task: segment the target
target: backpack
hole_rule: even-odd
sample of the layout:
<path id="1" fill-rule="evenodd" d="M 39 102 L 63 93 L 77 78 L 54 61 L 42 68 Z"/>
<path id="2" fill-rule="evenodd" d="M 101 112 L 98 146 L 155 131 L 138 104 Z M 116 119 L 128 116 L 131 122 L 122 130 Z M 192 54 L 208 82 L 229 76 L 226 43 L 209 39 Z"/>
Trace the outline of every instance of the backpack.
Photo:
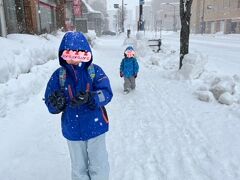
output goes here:
<path id="1" fill-rule="evenodd" d="M 66 69 L 64 67 L 60 67 L 59 76 L 59 82 L 62 90 L 63 89 L 64 89 L 65 82 L 66 78 Z M 88 68 L 89 77 L 90 76 L 92 81 L 93 81 L 96 75 L 95 73 L 95 69 L 93 64 L 90 64 Z"/>
<path id="2" fill-rule="evenodd" d="M 59 81 L 61 89 L 62 90 L 64 90 L 65 80 L 66 82 L 66 69 L 64 67 L 60 67 L 59 76 Z M 94 64 L 90 64 L 88 68 L 88 72 L 90 77 L 93 82 L 96 75 L 95 72 Z M 103 116 L 104 119 L 106 123 L 109 123 L 109 121 L 106 109 L 103 105 L 101 108 L 101 109 Z"/>

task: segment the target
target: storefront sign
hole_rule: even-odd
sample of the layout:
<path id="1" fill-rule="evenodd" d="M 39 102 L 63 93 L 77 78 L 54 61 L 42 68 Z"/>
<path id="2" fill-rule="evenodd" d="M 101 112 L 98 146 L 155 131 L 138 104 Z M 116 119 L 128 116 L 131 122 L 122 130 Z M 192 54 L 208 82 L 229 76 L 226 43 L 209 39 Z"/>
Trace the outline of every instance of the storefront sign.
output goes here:
<path id="1" fill-rule="evenodd" d="M 74 0 L 73 3 L 74 16 L 77 17 L 81 17 L 82 15 L 82 11 L 81 6 L 82 8 L 82 4 L 81 0 Z"/>

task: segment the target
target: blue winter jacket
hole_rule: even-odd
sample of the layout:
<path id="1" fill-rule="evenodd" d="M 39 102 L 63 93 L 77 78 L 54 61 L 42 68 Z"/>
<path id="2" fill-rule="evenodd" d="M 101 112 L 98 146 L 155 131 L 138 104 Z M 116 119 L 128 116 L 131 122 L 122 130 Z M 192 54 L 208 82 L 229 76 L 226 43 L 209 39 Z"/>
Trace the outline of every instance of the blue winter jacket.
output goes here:
<path id="1" fill-rule="evenodd" d="M 104 112 L 104 106 L 110 102 L 113 96 L 108 77 L 107 77 L 102 69 L 98 66 L 94 64 L 95 76 L 92 80 L 87 69 L 92 62 L 92 59 L 90 62 L 84 63 L 80 66 L 70 65 L 66 63 L 67 62 L 60 57 L 63 51 L 68 49 L 73 50 L 86 50 L 91 52 L 91 49 L 86 39 L 82 33 L 78 32 L 67 32 L 63 38 L 61 44 L 59 48 L 59 59 L 60 65 L 66 69 L 66 77 L 64 87 L 63 89 L 60 84 L 59 77 L 60 67 L 54 72 L 49 81 L 45 93 L 45 102 L 48 108 L 49 112 L 55 114 L 60 113 L 57 109 L 53 107 L 49 100 L 49 96 L 56 90 L 63 90 L 67 101 L 67 105 L 65 109 L 62 113 L 61 119 L 61 123 L 63 136 L 69 140 L 75 141 L 80 140 L 84 141 L 93 138 L 102 134 L 108 131 L 108 120 Z M 79 92 L 85 92 L 90 91 L 93 95 L 94 100 L 96 107 L 95 109 L 91 109 L 86 104 L 79 106 L 71 106 L 70 103 L 72 98 Z"/>
<path id="2" fill-rule="evenodd" d="M 139 70 L 139 66 L 136 58 L 133 57 L 131 58 L 124 57 L 126 58 L 122 59 L 120 67 L 120 72 L 124 74 L 122 75 L 127 78 L 129 78 L 136 75 L 137 74 Z"/>

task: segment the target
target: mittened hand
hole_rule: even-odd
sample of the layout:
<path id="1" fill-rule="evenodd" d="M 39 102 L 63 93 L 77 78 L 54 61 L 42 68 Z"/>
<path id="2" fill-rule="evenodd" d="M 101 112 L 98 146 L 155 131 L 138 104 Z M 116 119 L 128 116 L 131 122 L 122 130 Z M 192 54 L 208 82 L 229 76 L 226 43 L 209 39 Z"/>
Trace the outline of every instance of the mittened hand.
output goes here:
<path id="1" fill-rule="evenodd" d="M 134 77 L 137 78 L 137 74 L 135 74 Z"/>
<path id="2" fill-rule="evenodd" d="M 90 109 L 95 109 L 96 107 L 96 105 L 93 97 L 91 92 L 79 92 L 72 101 L 71 104 L 73 106 L 80 106 L 86 104 L 87 104 Z"/>
<path id="3" fill-rule="evenodd" d="M 120 73 L 120 77 L 123 77 L 123 73 L 121 71 Z"/>
<path id="4" fill-rule="evenodd" d="M 90 97 L 90 93 L 88 92 L 79 92 L 72 101 L 72 105 L 77 106 L 79 106 L 85 104 L 89 101 Z"/>
<path id="5" fill-rule="evenodd" d="M 55 107 L 57 110 L 62 111 L 65 109 L 66 105 L 66 99 L 64 93 L 61 91 L 56 91 L 51 95 L 49 96 L 49 100 L 53 107 Z"/>

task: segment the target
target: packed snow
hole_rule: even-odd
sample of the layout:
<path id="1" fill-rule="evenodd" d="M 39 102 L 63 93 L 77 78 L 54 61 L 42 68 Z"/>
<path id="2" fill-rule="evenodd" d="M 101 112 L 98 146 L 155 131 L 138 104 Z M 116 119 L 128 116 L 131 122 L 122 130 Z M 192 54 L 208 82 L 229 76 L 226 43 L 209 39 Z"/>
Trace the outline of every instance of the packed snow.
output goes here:
<path id="1" fill-rule="evenodd" d="M 143 36 L 126 40 L 123 35 L 118 36 L 97 38 L 92 34 L 88 36 L 94 39 L 93 47 L 94 62 L 102 67 L 110 79 L 114 95 L 112 102 L 107 106 L 110 122 L 110 130 L 107 134 L 107 145 L 111 170 L 110 175 L 111 180 L 206 180 L 235 180 L 240 179 L 240 77 L 239 71 L 240 67 L 239 57 L 240 35 L 190 35 L 190 53 L 184 60 L 183 69 L 179 71 L 179 33 L 163 32 L 162 37 L 163 44 L 160 53 L 153 53 L 147 45 L 147 40 L 154 37 L 154 33 L 148 32 Z M 51 180 L 55 179 L 62 180 L 70 179 L 70 158 L 68 152 L 66 140 L 61 136 L 60 115 L 50 115 L 42 99 L 48 79 L 55 69 L 59 67 L 57 56 L 58 47 L 63 34 L 59 32 L 55 35 L 48 35 L 37 36 L 14 34 L 4 38 L 0 38 L 0 47 L 3 53 L 0 59 L 1 80 L 0 89 L 0 140 L 1 144 L 0 153 L 0 180 Z M 136 46 L 140 70 L 137 80 L 137 89 L 126 95 L 123 94 L 123 81 L 119 76 L 119 68 L 125 46 L 132 43 Z"/>

